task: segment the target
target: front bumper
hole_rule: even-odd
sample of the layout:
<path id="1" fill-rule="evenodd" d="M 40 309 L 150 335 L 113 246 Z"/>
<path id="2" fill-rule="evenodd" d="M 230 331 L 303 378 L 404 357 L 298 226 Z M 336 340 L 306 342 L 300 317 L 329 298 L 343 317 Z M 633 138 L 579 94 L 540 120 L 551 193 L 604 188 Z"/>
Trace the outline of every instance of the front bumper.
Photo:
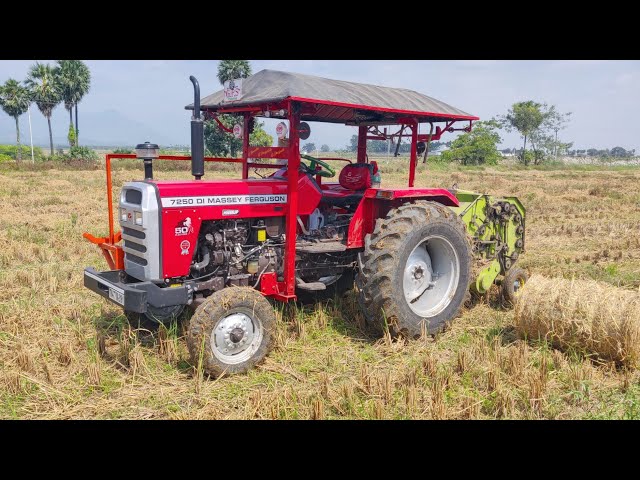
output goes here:
<path id="1" fill-rule="evenodd" d="M 188 286 L 162 288 L 151 282 L 145 281 L 138 281 L 129 276 L 122 270 L 117 270 L 98 272 L 93 268 L 87 267 L 84 271 L 84 286 L 128 311 L 145 313 L 149 306 L 157 308 L 188 304 L 191 297 L 190 290 Z"/>

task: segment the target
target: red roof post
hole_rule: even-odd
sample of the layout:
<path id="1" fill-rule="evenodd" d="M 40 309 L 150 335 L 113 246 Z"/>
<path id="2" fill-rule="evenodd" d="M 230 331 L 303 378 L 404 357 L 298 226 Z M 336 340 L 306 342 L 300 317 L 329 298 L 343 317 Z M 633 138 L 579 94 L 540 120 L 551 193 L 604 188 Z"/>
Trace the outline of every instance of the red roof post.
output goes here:
<path id="1" fill-rule="evenodd" d="M 247 180 L 248 176 L 248 162 L 249 140 L 249 122 L 251 114 L 247 112 L 244 114 L 243 129 L 243 135 L 242 139 L 243 145 L 243 152 L 242 157 L 243 161 L 242 170 L 242 178 Z"/>
<path id="2" fill-rule="evenodd" d="M 300 164 L 299 139 L 299 132 L 298 132 L 300 116 L 299 111 L 299 104 L 290 101 L 288 108 L 289 124 L 289 154 L 287 170 L 288 174 L 288 188 L 286 226 L 285 253 L 285 267 L 284 272 L 286 295 L 295 295 L 295 268 L 297 224 L 298 186 L 298 172 Z"/>
<path id="3" fill-rule="evenodd" d="M 357 163 L 366 163 L 366 155 L 367 147 L 366 143 L 367 131 L 367 126 L 360 126 L 358 132 L 357 160 Z"/>
<path id="4" fill-rule="evenodd" d="M 414 187 L 415 174 L 417 162 L 417 147 L 418 127 L 418 123 L 414 120 L 410 126 L 411 132 L 410 169 L 409 174 L 409 187 Z"/>

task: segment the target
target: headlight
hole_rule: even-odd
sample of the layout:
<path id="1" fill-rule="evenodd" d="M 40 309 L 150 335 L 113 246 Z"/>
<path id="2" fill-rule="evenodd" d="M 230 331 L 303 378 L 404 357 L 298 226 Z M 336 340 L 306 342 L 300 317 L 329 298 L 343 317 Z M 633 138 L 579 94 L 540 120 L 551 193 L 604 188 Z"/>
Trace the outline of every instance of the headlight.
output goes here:
<path id="1" fill-rule="evenodd" d="M 142 212 L 136 212 L 138 211 L 134 212 L 134 220 L 136 225 L 142 226 L 143 222 Z"/>
<path id="2" fill-rule="evenodd" d="M 121 217 L 121 222 L 126 222 L 127 220 L 127 213 L 125 209 L 120 209 Z"/>

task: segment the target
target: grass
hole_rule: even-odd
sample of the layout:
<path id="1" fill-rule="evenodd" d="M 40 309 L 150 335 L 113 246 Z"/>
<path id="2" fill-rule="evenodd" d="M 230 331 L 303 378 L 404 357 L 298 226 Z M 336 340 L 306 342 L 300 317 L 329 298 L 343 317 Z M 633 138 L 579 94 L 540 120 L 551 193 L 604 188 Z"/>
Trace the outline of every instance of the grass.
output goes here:
<path id="1" fill-rule="evenodd" d="M 104 173 L 99 169 L 76 170 L 51 168 L 33 170 L 2 167 L 0 176 L 0 418 L 294 418 L 298 419 L 509 418 L 640 418 L 640 374 L 603 361 L 596 362 L 571 349 L 563 353 L 544 343 L 523 341 L 516 335 L 514 312 L 497 308 L 495 290 L 459 318 L 448 331 L 436 337 L 408 342 L 374 338 L 366 331 L 354 295 L 305 309 L 277 306 L 276 348 L 262 365 L 244 376 L 210 379 L 197 375 L 189 360 L 182 326 L 166 329 L 150 342 L 133 334 L 120 310 L 83 287 L 83 266 L 108 269 L 97 248 L 82 238 L 82 231 L 102 235 L 106 232 Z M 631 289 L 640 288 L 640 197 L 636 191 L 640 170 L 628 168 L 522 169 L 421 166 L 416 186 L 450 187 L 455 182 L 461 188 L 521 197 L 527 209 L 527 250 L 519 264 L 544 276 L 599 280 Z M 406 185 L 406 160 L 381 163 L 383 186 Z M 114 170 L 115 199 L 122 183 L 142 176 L 138 163 Z M 155 170 L 159 179 L 189 178 L 187 165 L 175 171 Z M 237 173 L 227 168 L 216 176 L 233 179 Z"/>

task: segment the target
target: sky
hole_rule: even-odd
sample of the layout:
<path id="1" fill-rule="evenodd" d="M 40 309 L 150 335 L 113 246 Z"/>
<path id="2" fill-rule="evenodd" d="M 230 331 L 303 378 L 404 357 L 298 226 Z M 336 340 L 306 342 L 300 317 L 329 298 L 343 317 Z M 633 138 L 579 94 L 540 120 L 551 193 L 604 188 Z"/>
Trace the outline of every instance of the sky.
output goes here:
<path id="1" fill-rule="evenodd" d="M 640 109 L 640 61 L 581 60 L 577 61 L 434 60 L 415 61 L 251 60 L 253 73 L 266 69 L 282 70 L 350 81 L 411 89 L 433 97 L 484 119 L 504 114 L 514 102 L 530 100 L 552 104 L 561 112 L 572 112 L 570 125 L 560 136 L 565 141 L 574 141 L 574 148 L 610 148 L 617 146 L 640 151 L 640 122 L 634 119 Z M 218 60 L 193 61 L 87 60 L 92 76 L 91 90 L 79 105 L 80 143 L 97 145 L 131 145 L 149 140 L 164 146 L 190 143 L 189 114 L 184 108 L 194 97 L 189 75 L 198 77 L 203 97 L 221 88 L 216 77 Z M 312 124 L 312 135 L 307 141 L 336 148 L 346 147 L 355 128 L 325 124 Z M 24 79 L 33 61 L 0 60 L 0 84 L 9 78 Z M 52 118 L 54 143 L 65 145 L 68 126 L 68 114 L 62 105 L 54 110 Z M 48 145 L 47 122 L 34 105 L 30 110 L 34 144 Z M 0 110 L 0 143 L 15 143 L 15 121 Z M 522 142 L 518 134 L 502 132 L 502 148 L 520 147 Z M 29 143 L 28 115 L 23 115 L 20 120 L 22 143 Z M 269 120 L 265 129 L 275 138 L 275 121 Z"/>

